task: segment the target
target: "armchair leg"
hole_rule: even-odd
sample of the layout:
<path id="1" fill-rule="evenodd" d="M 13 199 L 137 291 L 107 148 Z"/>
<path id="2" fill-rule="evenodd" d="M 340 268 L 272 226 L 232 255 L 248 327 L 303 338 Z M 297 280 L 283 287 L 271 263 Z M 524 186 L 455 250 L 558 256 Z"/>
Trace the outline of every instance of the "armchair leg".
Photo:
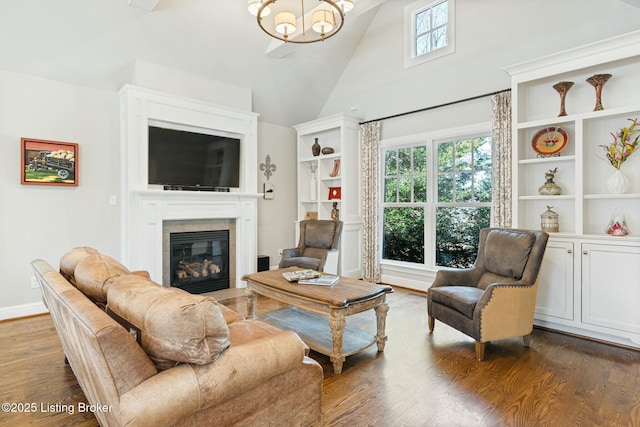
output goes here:
<path id="1" fill-rule="evenodd" d="M 482 361 L 484 358 L 485 347 L 485 343 L 477 341 L 475 343 L 475 349 L 476 357 L 478 361 Z"/>
<path id="2" fill-rule="evenodd" d="M 428 319 L 428 324 L 429 332 L 433 332 L 435 323 L 435 319 L 431 316 L 429 314 Z"/>
<path id="3" fill-rule="evenodd" d="M 528 348 L 530 347 L 531 339 L 531 334 L 529 334 L 522 337 L 523 338 L 524 346 Z"/>

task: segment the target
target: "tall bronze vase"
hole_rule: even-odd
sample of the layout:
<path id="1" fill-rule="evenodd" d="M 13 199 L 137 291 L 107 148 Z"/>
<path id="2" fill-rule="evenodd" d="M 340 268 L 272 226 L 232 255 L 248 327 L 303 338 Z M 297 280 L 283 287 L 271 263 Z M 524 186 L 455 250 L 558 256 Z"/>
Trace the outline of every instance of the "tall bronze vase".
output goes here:
<path id="1" fill-rule="evenodd" d="M 596 92 L 596 103 L 595 107 L 593 111 L 597 111 L 604 110 L 601 99 L 602 97 L 602 91 L 604 84 L 613 76 L 610 74 L 597 74 L 585 80 L 594 87 Z"/>
<path id="2" fill-rule="evenodd" d="M 574 84 L 574 82 L 567 81 L 563 81 L 554 85 L 553 87 L 560 95 L 560 112 L 558 116 L 566 116 L 567 114 L 565 107 L 565 99 L 566 95 L 569 90 Z"/>

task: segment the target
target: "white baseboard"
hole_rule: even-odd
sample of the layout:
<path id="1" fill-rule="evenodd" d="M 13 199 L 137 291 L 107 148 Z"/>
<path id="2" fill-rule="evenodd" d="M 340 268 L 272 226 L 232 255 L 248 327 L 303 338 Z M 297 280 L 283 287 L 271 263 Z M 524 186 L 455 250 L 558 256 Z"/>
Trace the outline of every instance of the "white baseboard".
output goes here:
<path id="1" fill-rule="evenodd" d="M 0 321 L 10 319 L 31 316 L 41 314 L 48 313 L 48 310 L 45 305 L 41 302 L 36 302 L 38 303 L 33 303 L 14 306 L 0 308 Z"/>

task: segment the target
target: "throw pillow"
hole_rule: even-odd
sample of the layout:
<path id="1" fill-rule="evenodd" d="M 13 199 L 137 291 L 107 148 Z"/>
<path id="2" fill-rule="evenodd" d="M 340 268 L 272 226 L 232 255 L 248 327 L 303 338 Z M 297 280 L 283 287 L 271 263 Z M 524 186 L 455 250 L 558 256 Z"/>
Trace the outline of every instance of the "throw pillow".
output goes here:
<path id="1" fill-rule="evenodd" d="M 88 297 L 97 302 L 106 303 L 108 289 L 111 284 L 113 279 L 122 275 L 129 275 L 129 270 L 116 260 L 108 256 L 97 253 L 85 257 L 76 265 L 74 273 L 75 283 L 76 287 Z"/>
<path id="2" fill-rule="evenodd" d="M 107 295 L 107 303 L 108 311 L 125 320 L 139 330 L 139 343 L 159 370 L 167 369 L 181 363 L 206 364 L 213 362 L 229 345 L 229 330 L 217 302 L 213 298 L 191 294 L 177 288 L 158 286 L 142 286 L 131 279 L 131 283 L 120 283 L 111 287 Z"/>

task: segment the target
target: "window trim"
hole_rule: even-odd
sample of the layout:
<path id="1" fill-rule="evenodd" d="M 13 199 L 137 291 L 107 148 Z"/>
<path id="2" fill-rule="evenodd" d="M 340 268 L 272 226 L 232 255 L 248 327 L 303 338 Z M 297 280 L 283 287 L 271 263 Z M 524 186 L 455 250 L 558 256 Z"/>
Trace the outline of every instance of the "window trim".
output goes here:
<path id="1" fill-rule="evenodd" d="M 444 204 L 437 202 L 437 188 L 436 181 L 438 172 L 434 163 L 434 159 L 437 154 L 435 146 L 439 143 L 454 140 L 473 138 L 480 136 L 492 135 L 492 125 L 490 121 L 476 124 L 427 132 L 418 134 L 380 140 L 379 149 L 380 164 L 378 173 L 379 177 L 378 192 L 381 202 L 378 208 L 378 216 L 381 222 L 378 232 L 378 241 L 380 245 L 380 266 L 401 266 L 434 273 L 443 267 L 436 266 L 435 240 L 436 242 L 435 229 L 431 225 L 435 223 L 436 209 Z M 420 206 L 424 208 L 424 217 L 425 221 L 424 234 L 425 243 L 424 250 L 424 264 L 413 263 L 405 261 L 390 260 L 382 258 L 382 247 L 384 235 L 384 208 L 396 204 L 396 203 L 384 203 L 384 180 L 385 176 L 384 165 L 384 154 L 386 150 L 411 147 L 419 145 L 426 145 L 427 151 L 427 166 L 428 170 L 427 193 L 427 203 L 398 203 L 401 207 Z M 461 203 L 453 203 L 454 206 L 461 206 Z M 476 206 L 480 202 L 471 202 Z"/>
<path id="2" fill-rule="evenodd" d="M 447 46 L 440 48 L 418 56 L 415 55 L 416 35 L 415 20 L 415 16 L 426 9 L 433 7 L 446 0 L 418 0 L 404 7 L 404 15 L 405 19 L 404 28 L 404 67 L 407 68 L 418 65 L 437 59 L 455 52 L 455 0 L 448 0 L 448 19 L 447 26 L 448 42 Z"/>

